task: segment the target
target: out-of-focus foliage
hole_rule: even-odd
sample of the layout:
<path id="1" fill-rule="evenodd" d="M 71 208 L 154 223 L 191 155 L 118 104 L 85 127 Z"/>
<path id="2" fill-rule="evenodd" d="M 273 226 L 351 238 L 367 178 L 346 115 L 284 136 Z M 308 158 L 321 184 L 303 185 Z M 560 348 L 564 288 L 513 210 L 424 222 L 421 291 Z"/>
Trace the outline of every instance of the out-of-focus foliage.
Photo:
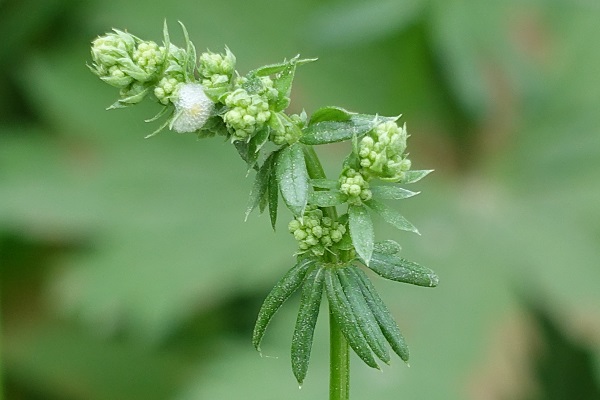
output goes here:
<path id="1" fill-rule="evenodd" d="M 544 399 L 596 398 L 600 379 L 600 184 L 600 47 L 600 7 L 595 1 L 460 1 L 456 0 L 159 2 L 75 1 L 7 0 L 0 2 L 0 198 L 0 289 L 2 312 L 1 358 L 7 399 L 212 399 L 216 398 L 301 399 L 324 398 L 327 384 L 327 325 L 319 321 L 311 369 L 300 392 L 289 369 L 289 345 L 296 310 L 286 306 L 266 338 L 261 359 L 249 343 L 253 319 L 270 286 L 293 264 L 294 241 L 282 231 L 272 234 L 267 218 L 242 220 L 251 179 L 244 179 L 245 167 L 226 143 L 168 133 L 143 141 L 154 128 L 140 122 L 158 110 L 150 105 L 104 113 L 116 95 L 86 70 L 90 40 L 114 26 L 160 41 L 162 21 L 183 21 L 198 48 L 232 48 L 242 71 L 300 53 L 321 60 L 298 70 L 291 106 L 298 111 L 333 104 L 361 112 L 403 116 L 408 125 L 414 168 L 436 168 L 432 177 L 418 184 L 424 194 L 405 203 L 403 213 L 421 229 L 422 237 L 399 234 L 380 223 L 377 235 L 399 240 L 410 258 L 432 267 L 440 274 L 440 287 L 424 292 L 375 280 L 411 345 L 411 369 L 396 362 L 381 374 L 354 362 L 351 391 L 354 398 L 459 399 Z M 321 153 L 335 166 L 341 155 L 334 145 Z M 543 311 L 522 297 L 544 300 Z"/>

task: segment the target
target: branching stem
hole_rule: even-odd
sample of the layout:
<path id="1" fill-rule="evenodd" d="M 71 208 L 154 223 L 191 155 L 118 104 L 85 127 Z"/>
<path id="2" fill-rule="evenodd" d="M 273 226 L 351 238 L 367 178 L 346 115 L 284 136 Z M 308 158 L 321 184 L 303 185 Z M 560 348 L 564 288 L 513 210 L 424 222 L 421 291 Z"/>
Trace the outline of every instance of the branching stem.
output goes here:
<path id="1" fill-rule="evenodd" d="M 333 314 L 330 309 L 330 396 L 330 400 L 349 400 L 349 371 L 350 367 L 349 350 L 349 346 Z M 313 147 L 311 146 L 304 146 L 305 159 L 308 173 L 311 179 L 327 179 L 321 163 Z M 337 213 L 335 207 L 323 208 L 323 212 L 335 222 L 337 219 Z"/>

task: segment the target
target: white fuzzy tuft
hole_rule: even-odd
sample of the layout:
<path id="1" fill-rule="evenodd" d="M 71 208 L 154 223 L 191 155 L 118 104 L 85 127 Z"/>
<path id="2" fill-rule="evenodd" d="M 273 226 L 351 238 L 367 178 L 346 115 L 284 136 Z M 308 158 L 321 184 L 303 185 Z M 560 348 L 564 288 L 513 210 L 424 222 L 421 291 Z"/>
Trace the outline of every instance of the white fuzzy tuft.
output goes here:
<path id="1" fill-rule="evenodd" d="M 176 118 L 172 122 L 171 129 L 178 133 L 183 133 L 194 132 L 200 129 L 206 122 L 210 116 L 214 107 L 214 103 L 208 98 L 204 92 L 202 85 L 195 83 L 187 83 L 180 86 L 174 102 Z"/>

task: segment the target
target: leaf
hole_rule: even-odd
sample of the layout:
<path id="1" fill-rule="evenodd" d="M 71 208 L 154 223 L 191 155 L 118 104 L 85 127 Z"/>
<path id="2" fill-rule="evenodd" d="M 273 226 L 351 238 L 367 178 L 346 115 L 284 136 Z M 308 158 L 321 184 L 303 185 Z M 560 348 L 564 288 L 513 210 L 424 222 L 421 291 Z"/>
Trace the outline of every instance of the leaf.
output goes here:
<path id="1" fill-rule="evenodd" d="M 402 188 L 398 186 L 372 186 L 371 189 L 373 196 L 382 199 L 399 200 L 409 198 L 415 196 L 421 192 L 415 192 Z"/>
<path id="2" fill-rule="evenodd" d="M 349 229 L 353 244 L 358 254 L 365 262 L 368 265 L 372 255 L 374 246 L 374 230 L 373 223 L 367 209 L 361 205 L 350 205 L 348 209 L 349 223 Z"/>
<path id="3" fill-rule="evenodd" d="M 422 179 L 429 174 L 435 170 L 410 170 L 405 172 L 405 178 L 400 182 L 403 184 L 409 184 L 417 182 Z"/>
<path id="4" fill-rule="evenodd" d="M 302 143 L 310 145 L 318 145 L 344 141 L 352 139 L 353 136 L 362 137 L 374 127 L 373 121 L 357 120 L 352 119 L 345 121 L 324 121 L 309 125 L 303 129 L 303 136 L 299 139 Z"/>
<path id="5" fill-rule="evenodd" d="M 380 369 L 374 357 L 370 347 L 359 328 L 357 324 L 356 318 L 346 297 L 338 277 L 334 270 L 328 267 L 325 271 L 325 285 L 328 299 L 331 311 L 334 317 L 350 346 L 363 361 L 372 368 Z"/>
<path id="6" fill-rule="evenodd" d="M 435 273 L 430 269 L 422 266 L 416 263 L 397 256 L 374 252 L 368 267 L 382 277 L 390 280 L 407 283 L 419 286 L 430 287 L 434 287 L 438 285 L 439 279 Z"/>
<path id="7" fill-rule="evenodd" d="M 273 152 L 273 161 L 272 159 L 273 164 L 269 175 L 268 186 L 268 199 L 269 213 L 271 224 L 274 231 L 275 229 L 277 219 L 279 195 L 279 187 L 277 181 L 277 177 L 276 170 L 275 166 L 278 152 Z"/>
<path id="8" fill-rule="evenodd" d="M 248 75 L 263 76 L 268 76 L 279 73 L 285 71 L 288 66 L 293 62 L 294 66 L 299 66 L 313 62 L 317 60 L 316 58 L 306 59 L 299 59 L 299 56 L 295 56 L 294 58 L 289 61 L 285 61 L 278 63 L 266 65 L 256 69 L 249 72 Z"/>
<path id="9" fill-rule="evenodd" d="M 284 276 L 274 287 L 268 295 L 262 305 L 259 311 L 256 323 L 254 328 L 252 340 L 253 345 L 260 353 L 260 344 L 270 320 L 282 305 L 302 284 L 309 270 L 316 261 L 314 258 L 308 258 L 299 262 L 291 269 Z"/>
<path id="10" fill-rule="evenodd" d="M 252 151 L 250 147 L 249 142 L 243 141 L 236 141 L 233 143 L 240 156 L 247 164 L 248 170 L 253 169 L 258 170 L 256 163 L 258 159 L 258 152 Z"/>
<path id="11" fill-rule="evenodd" d="M 333 207 L 347 202 L 348 196 L 336 190 L 332 190 L 330 191 L 316 191 L 312 193 L 309 197 L 309 203 L 321 207 Z"/>
<path id="12" fill-rule="evenodd" d="M 347 268 L 341 268 L 337 269 L 337 274 L 349 304 L 356 319 L 358 326 L 370 347 L 373 351 L 381 360 L 387 364 L 390 362 L 390 357 L 386 347 L 386 340 L 374 316 L 366 302 L 361 289 L 353 276 L 344 271 L 354 267 L 350 266 Z"/>
<path id="13" fill-rule="evenodd" d="M 390 345 L 392 349 L 403 361 L 408 362 L 409 356 L 409 350 L 397 324 L 386 306 L 380 297 L 367 276 L 360 268 L 354 266 L 347 269 L 350 276 L 354 276 L 355 282 L 357 282 L 361 289 L 366 302 L 378 323 L 381 330 Z"/>
<path id="14" fill-rule="evenodd" d="M 264 128 L 260 130 L 250 139 L 249 144 L 249 151 L 254 153 L 258 153 L 263 146 L 265 145 L 268 140 L 270 131 L 268 127 L 264 127 Z"/>
<path id="15" fill-rule="evenodd" d="M 292 85 L 295 73 L 296 65 L 296 61 L 298 60 L 298 56 L 296 56 L 285 65 L 284 69 L 277 73 L 273 81 L 273 86 L 278 92 L 278 96 L 274 106 L 274 111 L 281 111 L 287 108 L 289 104 Z"/>
<path id="16" fill-rule="evenodd" d="M 398 229 L 416 233 L 420 235 L 416 227 L 395 210 L 383 204 L 372 199 L 364 202 L 364 203 L 378 214 L 387 222 L 393 226 Z"/>
<path id="17" fill-rule="evenodd" d="M 326 189 L 337 189 L 339 185 L 339 182 L 335 180 L 321 179 L 311 179 L 310 183 L 313 187 L 317 188 Z"/>
<path id="18" fill-rule="evenodd" d="M 323 287 L 323 267 L 313 269 L 305 280 L 300 301 L 300 306 L 292 339 L 291 352 L 292 370 L 299 384 L 302 385 L 307 373 L 313 341 L 315 326 L 317 321 L 322 297 Z"/>
<path id="19" fill-rule="evenodd" d="M 399 253 L 401 250 L 401 245 L 396 242 L 392 240 L 386 240 L 384 241 L 375 243 L 374 248 L 374 253 L 379 253 L 387 255 L 391 255 Z"/>
<path id="20" fill-rule="evenodd" d="M 277 158 L 276 168 L 278 184 L 284 201 L 286 205 L 295 216 L 302 216 L 308 201 L 309 191 L 309 179 L 302 148 L 300 143 L 295 143 L 282 149 Z"/>
<path id="21" fill-rule="evenodd" d="M 309 124 L 310 125 L 325 121 L 346 121 L 350 119 L 352 115 L 355 115 L 355 113 L 350 112 L 340 107 L 331 106 L 327 106 L 319 109 L 313 113 L 310 119 Z"/>
<path id="22" fill-rule="evenodd" d="M 245 214 L 245 220 L 247 220 L 251 212 L 261 203 L 261 213 L 264 208 L 262 204 L 266 197 L 269 179 L 272 167 L 272 161 L 274 157 L 272 153 L 263 164 L 257 173 L 252 190 L 251 190 Z"/>

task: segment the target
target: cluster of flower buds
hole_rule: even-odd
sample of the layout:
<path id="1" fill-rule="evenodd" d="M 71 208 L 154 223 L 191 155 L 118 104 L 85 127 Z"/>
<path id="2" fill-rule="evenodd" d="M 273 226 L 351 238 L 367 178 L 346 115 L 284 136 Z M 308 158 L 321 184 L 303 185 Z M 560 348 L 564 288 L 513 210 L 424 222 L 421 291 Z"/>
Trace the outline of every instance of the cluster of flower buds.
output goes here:
<path id="1" fill-rule="evenodd" d="M 232 135 L 232 140 L 247 140 L 257 132 L 262 129 L 271 116 L 268 102 L 261 96 L 257 94 L 251 94 L 243 88 L 238 88 L 225 98 L 225 104 L 229 109 L 223 116 L 223 120 L 231 131 Z"/>
<path id="2" fill-rule="evenodd" d="M 289 120 L 285 121 L 282 121 L 282 129 L 275 129 L 271 131 L 270 139 L 274 144 L 279 145 L 292 144 L 299 140 L 302 132 L 301 130 L 306 124 L 307 120 L 307 116 L 304 112 L 301 114 L 293 114 L 289 116 Z"/>
<path id="3" fill-rule="evenodd" d="M 345 168 L 342 173 L 339 179 L 340 191 L 348 196 L 348 204 L 362 204 L 363 201 L 369 201 L 372 197 L 372 193 L 369 188 L 369 184 L 363 175 L 359 172 L 351 168 Z"/>
<path id="4" fill-rule="evenodd" d="M 214 53 L 209 51 L 201 54 L 199 58 L 199 62 L 198 71 L 202 78 L 202 84 L 205 88 L 210 89 L 225 87 L 230 84 L 235 70 L 236 59 L 232 52 L 227 48 L 225 50 L 225 54 Z"/>
<path id="5" fill-rule="evenodd" d="M 187 52 L 184 50 L 172 44 L 169 44 L 169 50 L 166 58 L 164 71 L 154 90 L 154 94 L 159 102 L 164 105 L 168 105 L 169 103 L 173 103 L 180 85 L 185 84 L 185 64 L 187 57 Z"/>
<path id="6" fill-rule="evenodd" d="M 91 50 L 93 63 L 91 67 L 92 71 L 108 84 L 121 89 L 119 105 L 126 105 L 138 103 L 148 94 L 149 90 L 156 82 L 161 74 L 165 60 L 165 48 L 152 41 L 144 41 L 128 33 L 116 29 L 112 32 L 100 37 L 93 41 Z"/>
<path id="7" fill-rule="evenodd" d="M 306 210 L 302 218 L 296 218 L 288 224 L 288 230 L 292 233 L 299 244 L 299 248 L 301 252 L 311 251 L 315 255 L 322 256 L 327 248 L 340 241 L 346 232 L 346 227 L 338 222 L 333 222 L 331 218 L 323 216 L 323 211 L 315 206 L 308 205 Z"/>
<path id="8" fill-rule="evenodd" d="M 407 135 L 406 126 L 400 127 L 393 121 L 387 121 L 378 125 L 360 141 L 358 154 L 360 159 L 361 172 L 368 177 L 377 177 L 382 180 L 396 182 L 402 180 L 404 174 L 410 167 L 410 161 L 403 154 L 406 148 Z"/>
<path id="9" fill-rule="evenodd" d="M 297 121 L 280 112 L 289 104 L 290 79 L 296 66 L 314 60 L 300 60 L 296 57 L 288 61 L 253 71 L 242 77 L 235 71 L 236 57 L 227 47 L 223 53 L 205 52 L 198 55 L 183 26 L 186 44 L 181 49 L 170 42 L 169 35 L 165 24 L 163 47 L 152 41 L 144 41 L 124 31 L 116 30 L 99 37 L 92 44 L 92 62 L 90 69 L 104 81 L 120 89 L 120 99 L 109 108 L 123 107 L 138 103 L 150 94 L 165 107 L 152 121 L 166 114 L 171 116 L 155 133 L 166 127 L 177 132 L 194 132 L 203 138 L 208 133 L 225 135 L 233 142 L 269 139 L 279 146 L 289 145 L 298 141 L 301 132 L 299 128 L 306 124 L 306 116 Z M 279 113 L 277 120 L 272 117 Z M 257 137 L 258 132 L 264 133 Z"/>

